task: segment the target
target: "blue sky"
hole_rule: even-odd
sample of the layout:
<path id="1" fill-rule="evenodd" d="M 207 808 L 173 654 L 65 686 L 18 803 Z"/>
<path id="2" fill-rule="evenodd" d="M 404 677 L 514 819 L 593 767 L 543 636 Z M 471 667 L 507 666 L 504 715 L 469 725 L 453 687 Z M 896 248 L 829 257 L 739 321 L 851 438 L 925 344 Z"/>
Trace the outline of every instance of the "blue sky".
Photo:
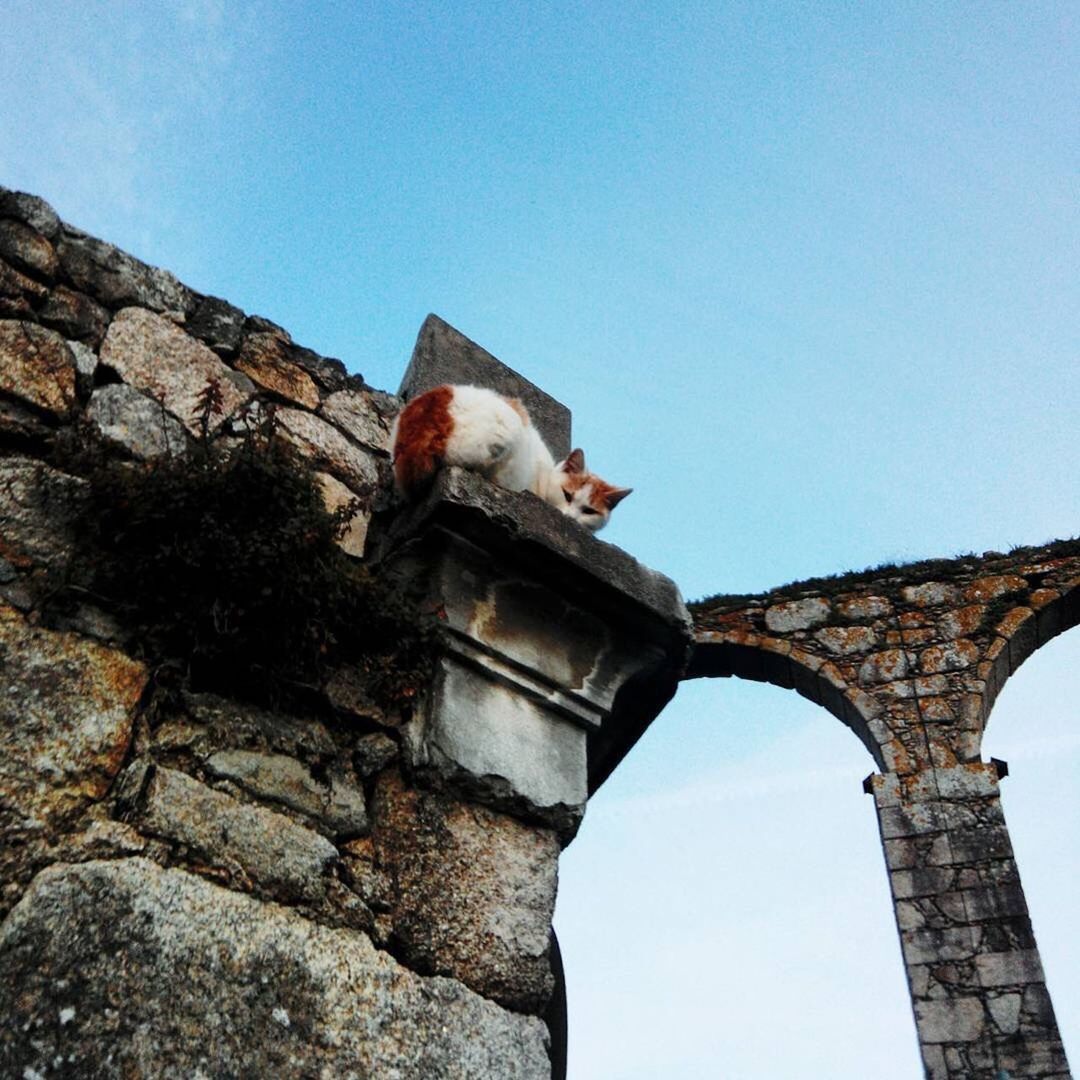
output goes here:
<path id="1" fill-rule="evenodd" d="M 103 4 L 8 0 L 0 46 L 6 105 L 0 113 L 0 183 L 44 195 L 65 219 L 177 274 L 184 282 L 284 324 L 302 344 L 341 358 L 376 386 L 395 389 L 423 316 L 433 310 L 568 404 L 592 467 L 634 490 L 604 536 L 677 579 L 687 598 L 878 563 L 1035 543 L 1080 532 L 1075 423 L 1079 409 L 1078 10 L 1071 3 L 279 4 L 217 2 Z M 569 964 L 574 1080 L 698 1077 L 916 1077 L 915 1045 L 870 802 L 858 786 L 873 764 L 847 730 L 806 701 L 772 688 L 727 682 L 687 687 L 600 794 L 564 860 L 558 922 Z M 1080 1055 L 1080 959 L 1066 916 L 1080 906 L 1080 801 L 1077 796 L 1077 631 L 1036 655 L 1001 694 L 985 748 L 1014 765 L 1003 794 L 1067 1046 Z"/>

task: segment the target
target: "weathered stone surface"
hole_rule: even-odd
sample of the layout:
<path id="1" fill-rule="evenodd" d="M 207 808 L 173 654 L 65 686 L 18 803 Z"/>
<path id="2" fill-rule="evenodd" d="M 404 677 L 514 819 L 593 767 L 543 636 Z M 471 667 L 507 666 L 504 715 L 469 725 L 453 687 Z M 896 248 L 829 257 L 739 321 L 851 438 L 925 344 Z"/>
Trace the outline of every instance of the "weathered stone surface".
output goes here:
<path id="1" fill-rule="evenodd" d="M 117 371 L 126 382 L 156 398 L 160 397 L 169 411 L 193 433 L 198 433 L 199 399 L 212 381 L 219 386 L 222 396 L 222 411 L 210 421 L 213 429 L 245 402 L 246 396 L 231 382 L 230 371 L 214 352 L 162 317 L 142 308 L 126 308 L 115 315 L 100 352 L 101 362 Z"/>
<path id="2" fill-rule="evenodd" d="M 909 666 L 906 652 L 901 649 L 889 649 L 868 656 L 861 665 L 859 671 L 859 683 L 864 686 L 890 682 L 904 678 L 908 672 Z"/>
<path id="3" fill-rule="evenodd" d="M 355 440 L 377 450 L 387 450 L 390 425 L 376 407 L 371 392 L 347 389 L 330 395 L 321 405 L 320 414 Z"/>
<path id="4" fill-rule="evenodd" d="M 1037 951 L 1033 949 L 996 953 L 988 953 L 976 957 L 975 962 L 980 984 L 985 987 L 1022 986 L 1031 983 L 1044 983 L 1045 979 L 1040 959 Z"/>
<path id="5" fill-rule="evenodd" d="M 34 323 L 0 319 L 0 390 L 29 403 L 61 419 L 69 416 L 76 402 L 75 381 L 75 360 L 63 337 Z"/>
<path id="6" fill-rule="evenodd" d="M 283 437 L 360 493 L 370 492 L 378 484 L 379 474 L 372 454 L 352 443 L 332 425 L 312 414 L 301 410 L 286 407 L 278 410 L 276 414 Z"/>
<path id="7" fill-rule="evenodd" d="M 170 273 L 145 264 L 113 246 L 70 227 L 65 227 L 57 242 L 57 249 L 63 269 L 78 289 L 112 308 L 135 305 L 159 312 L 189 313 L 195 305 L 195 295 Z"/>
<path id="8" fill-rule="evenodd" d="M 925 672 L 934 673 L 958 670 L 973 666 L 979 658 L 979 648 L 969 639 L 959 639 L 944 644 L 927 648 L 920 654 L 920 667 Z"/>
<path id="9" fill-rule="evenodd" d="M 337 543 L 346 553 L 358 558 L 363 558 L 370 517 L 370 513 L 363 508 L 363 501 L 347 486 L 328 473 L 319 472 L 315 474 L 319 483 L 324 504 L 328 512 L 332 514 L 351 504 L 355 504 L 355 508 L 349 519 L 344 531 L 338 539 Z"/>
<path id="10" fill-rule="evenodd" d="M 119 795 L 131 820 L 141 831 L 191 848 L 212 867 L 228 871 L 236 884 L 243 884 L 245 879 L 283 899 L 317 900 L 325 896 L 328 867 L 337 856 L 337 849 L 320 834 L 296 824 L 286 816 L 261 807 L 245 804 L 178 771 L 136 762 L 125 774 Z"/>
<path id="11" fill-rule="evenodd" d="M 0 555 L 21 567 L 40 566 L 63 567 L 70 561 L 73 543 L 87 497 L 87 486 L 84 481 L 54 469 L 35 459 L 15 456 L 0 458 Z"/>
<path id="12" fill-rule="evenodd" d="M 184 706 L 191 719 L 190 723 L 182 721 L 171 722 L 157 731 L 158 739 L 169 736 L 176 745 L 182 745 L 204 757 L 222 749 L 245 748 L 289 755 L 308 763 L 330 760 L 337 752 L 337 747 L 325 726 L 312 718 L 299 718 L 258 708 L 252 705 L 209 694 L 184 694 Z"/>
<path id="13" fill-rule="evenodd" d="M 769 608 L 765 613 L 765 624 L 770 631 L 781 633 L 807 629 L 826 623 L 830 613 L 830 605 L 827 599 L 818 596 L 804 599 L 777 604 Z"/>
<path id="14" fill-rule="evenodd" d="M 924 1000 L 915 1002 L 916 1020 L 921 1040 L 927 1043 L 961 1043 L 972 1042 L 980 1038 L 984 1032 L 985 1016 L 981 999 L 974 997 L 955 997 L 950 999 Z"/>
<path id="15" fill-rule="evenodd" d="M 66 337 L 83 341 L 96 348 L 103 342 L 109 323 L 110 315 L 107 309 L 86 295 L 61 285 L 51 290 L 47 299 L 40 309 L 39 316 L 42 323 L 59 331 Z"/>
<path id="16" fill-rule="evenodd" d="M 199 298 L 196 307 L 185 323 L 188 332 L 202 341 L 221 355 L 232 355 L 239 346 L 242 338 L 245 315 L 240 309 L 218 298 L 204 296 Z"/>
<path id="17" fill-rule="evenodd" d="M 532 813 L 570 836 L 577 830 L 588 794 L 585 728 L 561 716 L 554 715 L 516 689 L 449 657 L 441 659 L 430 700 L 405 727 L 405 752 L 412 767 L 434 774 L 475 797 L 500 808 Z"/>
<path id="18" fill-rule="evenodd" d="M 52 244 L 38 232 L 22 222 L 8 218 L 0 218 L 0 256 L 17 269 L 51 282 L 55 277 L 59 267 L 59 261 Z"/>
<path id="19" fill-rule="evenodd" d="M 71 350 L 75 360 L 77 375 L 79 379 L 84 381 L 87 388 L 91 385 L 98 362 L 97 352 L 85 343 L 75 340 L 68 340 L 67 344 Z"/>
<path id="20" fill-rule="evenodd" d="M 103 437 L 122 446 L 136 458 L 149 459 L 168 454 L 177 455 L 185 453 L 187 442 L 182 426 L 174 417 L 164 412 L 158 404 L 126 384 L 109 384 L 98 388 L 93 392 L 87 410 L 87 416 Z"/>
<path id="21" fill-rule="evenodd" d="M 332 777 L 329 784 L 315 780 L 308 768 L 291 756 L 232 749 L 214 754 L 206 762 L 208 770 L 215 776 L 234 781 L 255 796 L 278 803 L 314 819 L 336 836 L 347 838 L 365 833 L 368 828 L 365 799 L 362 790 L 344 776 Z"/>
<path id="22" fill-rule="evenodd" d="M 4 791 L 0 820 L 18 829 L 38 830 L 53 826 L 70 813 L 103 796 L 119 770 L 130 741 L 135 710 L 147 678 L 146 668 L 122 653 L 69 633 L 58 633 L 30 625 L 21 614 L 0 605 L 0 655 L 3 659 L 3 679 L 0 697 L 0 790 Z"/>
<path id="23" fill-rule="evenodd" d="M 852 620 L 873 619 L 881 618 L 891 613 L 893 609 L 891 601 L 885 597 L 874 595 L 866 595 L 843 598 L 836 602 L 836 610 L 843 618 Z"/>
<path id="24" fill-rule="evenodd" d="M 48 294 L 48 288 L 12 267 L 0 258 L 0 318 L 9 318 L 20 319 L 32 315 L 34 309 L 42 303 Z"/>
<path id="25" fill-rule="evenodd" d="M 905 603 L 920 607 L 933 606 L 955 602 L 957 598 L 957 590 L 955 586 L 944 582 L 928 582 L 923 584 L 902 587 L 901 594 Z"/>
<path id="26" fill-rule="evenodd" d="M 35 410 L 12 401 L 0 398 L 0 435 L 5 436 L 9 444 L 22 443 L 44 443 L 51 435 L 54 429 L 41 418 Z M 4 531 L 0 530 L 0 538 Z"/>
<path id="27" fill-rule="evenodd" d="M 235 362 L 236 368 L 250 377 L 254 382 L 278 396 L 313 410 L 320 404 L 320 395 L 316 384 L 308 374 L 291 360 L 290 347 L 277 336 L 270 333 L 255 333 L 245 337 Z"/>
<path id="28" fill-rule="evenodd" d="M 0 1074 L 17 1077 L 53 1075 L 53 1061 L 63 1059 L 67 1073 L 103 1078 L 258 1077 L 396 1078 L 410 1080 L 549 1080 L 546 1028 L 538 1019 L 508 1013 L 447 978 L 420 978 L 374 948 L 364 934 L 321 927 L 284 908 L 226 890 L 177 869 L 164 870 L 141 858 L 57 866 L 40 874 L 0 931 Z"/>
<path id="29" fill-rule="evenodd" d="M 293 345 L 292 361 L 312 376 L 321 387 L 330 392 L 338 391 L 352 385 L 363 385 L 362 376 L 349 374 L 340 359 L 325 357 L 309 349 Z"/>
<path id="30" fill-rule="evenodd" d="M 815 632 L 814 636 L 832 655 L 845 656 L 863 652 L 874 647 L 878 641 L 878 634 L 870 627 L 857 626 L 853 627 L 825 627 Z"/>
<path id="31" fill-rule="evenodd" d="M 1018 1031 L 1022 998 L 1018 992 L 1014 994 L 1006 994 L 988 1000 L 988 1008 L 995 1023 L 1002 1034 L 1010 1035 Z"/>
<path id="32" fill-rule="evenodd" d="M 377 785 L 374 840 L 377 863 L 390 872 L 397 887 L 393 927 L 407 961 L 419 970 L 451 975 L 496 1001 L 521 1011 L 540 1012 L 554 987 L 548 956 L 550 922 L 554 906 L 559 842 L 550 830 L 527 827 L 514 819 L 477 806 L 452 801 L 434 792 L 405 788 L 393 774 L 386 774 Z"/>
<path id="33" fill-rule="evenodd" d="M 60 231 L 60 221 L 52 207 L 44 200 L 37 196 L 0 187 L 0 216 L 13 218 L 26 224 L 50 240 L 54 240 Z"/>
<path id="34" fill-rule="evenodd" d="M 365 779 L 375 775 L 391 763 L 398 756 L 398 744 L 390 737 L 382 733 L 375 733 L 358 738 L 353 753 L 353 761 L 358 775 Z"/>

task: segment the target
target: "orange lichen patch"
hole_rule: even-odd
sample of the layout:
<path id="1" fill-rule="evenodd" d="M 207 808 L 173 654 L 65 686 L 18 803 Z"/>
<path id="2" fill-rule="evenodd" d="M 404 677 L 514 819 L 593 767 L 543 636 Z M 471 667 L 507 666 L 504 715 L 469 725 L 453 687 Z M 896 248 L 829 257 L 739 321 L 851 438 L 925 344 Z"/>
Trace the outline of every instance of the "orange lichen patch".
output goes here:
<path id="1" fill-rule="evenodd" d="M 864 685 L 879 683 L 888 683 L 906 677 L 908 670 L 908 658 L 902 649 L 890 649 L 869 655 L 862 665 L 860 671 L 860 682 Z"/>
<path id="2" fill-rule="evenodd" d="M 930 763 L 936 768 L 952 768 L 960 763 L 954 747 L 949 743 L 941 739 L 933 739 L 929 741 Z"/>
<path id="3" fill-rule="evenodd" d="M 790 642 L 782 639 L 768 637 L 760 638 L 760 648 L 766 651 L 782 655 L 790 655 L 792 652 L 792 646 Z"/>
<path id="4" fill-rule="evenodd" d="M 1029 606 L 1034 610 L 1038 611 L 1060 598 L 1061 593 L 1053 589 L 1045 588 L 1033 591 L 1029 598 Z"/>
<path id="5" fill-rule="evenodd" d="M 264 388 L 286 399 L 313 410 L 318 407 L 320 400 L 318 388 L 311 378 L 289 355 L 289 346 L 276 335 L 266 333 L 247 335 L 234 366 Z"/>
<path id="6" fill-rule="evenodd" d="M 848 597 L 836 602 L 836 609 L 843 618 L 852 619 L 869 619 L 881 617 L 889 614 L 892 610 L 892 604 L 887 598 L 875 595 Z"/>
<path id="7" fill-rule="evenodd" d="M 919 699 L 919 705 L 923 719 L 939 722 L 955 720 L 956 715 L 956 708 L 954 704 L 949 698 L 938 696 Z"/>
<path id="8" fill-rule="evenodd" d="M 898 614 L 898 622 L 901 628 L 906 629 L 916 628 L 926 625 L 926 617 L 921 611 L 905 611 Z"/>
<path id="9" fill-rule="evenodd" d="M 811 671 L 817 672 L 824 663 L 823 659 L 797 646 L 793 646 L 790 653 L 790 659 Z"/>
<path id="10" fill-rule="evenodd" d="M 949 612 L 937 622 L 942 636 L 946 638 L 962 637 L 971 635 L 980 627 L 986 608 L 981 604 L 973 604 Z"/>
<path id="11" fill-rule="evenodd" d="M 901 777 L 915 773 L 924 768 L 922 764 L 912 757 L 908 749 L 900 739 L 894 738 L 882 745 L 882 755 L 888 769 Z"/>
<path id="12" fill-rule="evenodd" d="M 843 694 L 849 700 L 860 715 L 868 721 L 877 718 L 883 711 L 881 704 L 869 694 L 855 687 L 849 687 Z"/>
<path id="13" fill-rule="evenodd" d="M 954 601 L 956 594 L 956 588 L 947 582 L 933 581 L 917 585 L 902 587 L 901 594 L 905 602 L 920 607 L 934 606 Z"/>
<path id="14" fill-rule="evenodd" d="M 978 579 L 970 583 L 964 590 L 964 596 L 965 600 L 984 602 L 1008 592 L 1026 591 L 1028 587 L 1026 580 L 1021 577 L 1013 575 L 998 575 Z"/>
<path id="15" fill-rule="evenodd" d="M 406 495 L 415 496 L 429 483 L 444 459 L 449 438 L 453 430 L 453 420 L 449 410 L 454 393 L 450 386 L 442 385 L 419 395 L 407 404 L 398 417 L 396 439 L 392 449 L 394 474 L 399 490 Z"/>
<path id="16" fill-rule="evenodd" d="M 69 416 L 76 403 L 74 356 L 62 336 L 35 324 L 11 320 L 0 323 L 0 389 L 60 418 Z"/>
<path id="17" fill-rule="evenodd" d="M 930 647 L 924 650 L 920 657 L 921 670 L 928 673 L 938 673 L 964 669 L 973 665 L 979 658 L 979 648 L 969 639 L 959 639 L 944 644 Z"/>
<path id="18" fill-rule="evenodd" d="M 146 669 L 123 653 L 72 633 L 58 633 L 30 625 L 19 612 L 0 607 L 0 647 L 5 657 L 5 693 L 0 703 L 0 785 L 7 801 L 25 821 L 47 826 L 105 794 L 121 766 L 129 747 L 135 711 L 147 679 Z"/>
<path id="19" fill-rule="evenodd" d="M 818 674 L 822 677 L 838 690 L 845 691 L 848 687 L 848 685 L 839 669 L 832 662 L 826 662 L 819 670 Z"/>
<path id="20" fill-rule="evenodd" d="M 1023 624 L 1033 617 L 1033 611 L 1027 607 L 1016 607 L 1011 610 L 1001 619 L 996 628 L 997 633 L 1008 639 L 1012 637 Z"/>

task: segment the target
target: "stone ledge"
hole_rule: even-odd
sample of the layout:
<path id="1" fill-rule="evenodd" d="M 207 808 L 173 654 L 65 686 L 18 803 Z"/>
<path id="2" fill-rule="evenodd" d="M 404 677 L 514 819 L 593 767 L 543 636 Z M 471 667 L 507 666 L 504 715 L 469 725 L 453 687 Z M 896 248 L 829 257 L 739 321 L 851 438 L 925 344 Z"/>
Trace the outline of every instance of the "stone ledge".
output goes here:
<path id="1" fill-rule="evenodd" d="M 586 590 L 592 597 L 609 598 L 621 608 L 640 609 L 645 616 L 669 624 L 671 640 L 684 639 L 689 646 L 691 623 L 677 585 L 669 578 L 644 566 L 621 548 L 601 540 L 531 493 L 507 491 L 468 471 L 452 468 L 441 471 L 424 500 L 399 511 L 389 522 L 383 540 L 384 548 L 436 525 L 459 531 L 484 549 L 510 556 L 516 564 L 561 575 L 568 592 Z"/>

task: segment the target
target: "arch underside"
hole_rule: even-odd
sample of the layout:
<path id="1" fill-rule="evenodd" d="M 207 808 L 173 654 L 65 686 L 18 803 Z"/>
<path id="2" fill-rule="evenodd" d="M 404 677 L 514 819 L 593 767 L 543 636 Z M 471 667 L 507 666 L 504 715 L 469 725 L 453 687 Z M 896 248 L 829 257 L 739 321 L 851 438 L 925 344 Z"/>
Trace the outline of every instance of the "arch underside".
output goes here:
<path id="1" fill-rule="evenodd" d="M 807 699 L 824 708 L 852 730 L 871 754 L 879 768 L 886 769 L 880 744 L 870 730 L 872 715 L 865 715 L 856 700 L 866 697 L 860 692 L 853 693 L 787 653 L 766 647 L 698 638 L 695 643 L 684 679 L 736 677 L 770 684 L 785 689 L 792 689 Z"/>

